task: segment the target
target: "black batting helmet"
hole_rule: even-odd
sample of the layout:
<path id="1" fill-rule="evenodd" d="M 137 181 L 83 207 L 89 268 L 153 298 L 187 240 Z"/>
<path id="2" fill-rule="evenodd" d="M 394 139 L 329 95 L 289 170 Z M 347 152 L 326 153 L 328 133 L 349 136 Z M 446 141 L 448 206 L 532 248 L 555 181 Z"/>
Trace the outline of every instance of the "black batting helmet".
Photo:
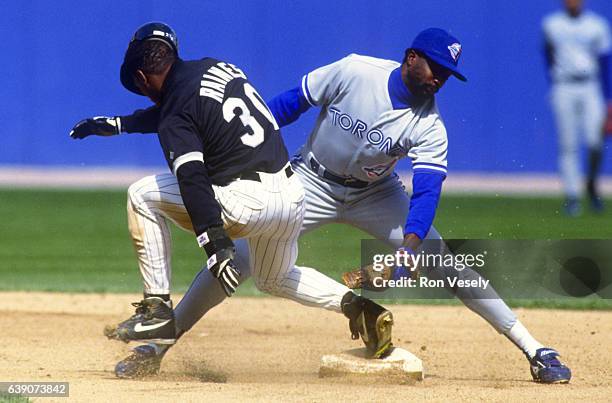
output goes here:
<path id="1" fill-rule="evenodd" d="M 143 95 L 138 89 L 134 83 L 133 77 L 134 71 L 134 66 L 128 55 L 130 49 L 139 43 L 151 40 L 156 40 L 166 43 L 174 52 L 178 57 L 178 40 L 175 31 L 168 25 L 162 22 L 149 22 L 138 28 L 131 39 L 120 70 L 120 79 L 123 86 L 130 91 L 139 95 Z"/>

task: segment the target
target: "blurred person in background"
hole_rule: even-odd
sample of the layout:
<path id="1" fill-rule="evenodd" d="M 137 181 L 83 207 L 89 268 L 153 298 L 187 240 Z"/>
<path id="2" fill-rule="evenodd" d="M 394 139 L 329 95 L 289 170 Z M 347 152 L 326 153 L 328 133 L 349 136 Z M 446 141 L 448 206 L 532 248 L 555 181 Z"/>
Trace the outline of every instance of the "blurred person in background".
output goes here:
<path id="1" fill-rule="evenodd" d="M 581 135 L 588 146 L 588 170 L 586 180 L 586 189 L 592 211 L 601 212 L 604 208 L 602 200 L 597 190 L 597 177 L 601 166 L 605 113 L 605 99 L 610 99 L 609 72 L 609 63 L 611 43 L 609 26 L 606 20 L 593 12 L 583 9 L 583 0 L 563 0 L 563 10 L 559 10 L 545 17 L 542 24 L 546 59 L 551 85 L 551 103 L 556 122 L 559 140 L 559 167 L 562 178 L 565 196 L 564 208 L 567 215 L 573 217 L 579 216 L 582 211 L 580 200 L 583 189 L 581 185 L 580 153 Z"/>

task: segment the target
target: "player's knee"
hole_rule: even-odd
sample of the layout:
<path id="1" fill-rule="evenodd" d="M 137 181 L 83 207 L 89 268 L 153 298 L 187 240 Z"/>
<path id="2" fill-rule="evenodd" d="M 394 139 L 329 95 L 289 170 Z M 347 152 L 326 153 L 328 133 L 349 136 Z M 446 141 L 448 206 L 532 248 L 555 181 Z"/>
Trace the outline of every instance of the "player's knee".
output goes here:
<path id="1" fill-rule="evenodd" d="M 128 203 L 130 203 L 134 206 L 137 206 L 142 203 L 147 192 L 147 185 L 153 181 L 154 183 L 154 176 L 147 176 L 131 184 L 128 188 L 127 194 L 128 196 Z"/>
<path id="2" fill-rule="evenodd" d="M 142 179 L 138 181 L 131 184 L 128 188 L 127 193 L 128 203 L 134 204 L 138 204 L 139 194 L 139 189 L 141 188 L 140 184 L 142 180 Z"/>

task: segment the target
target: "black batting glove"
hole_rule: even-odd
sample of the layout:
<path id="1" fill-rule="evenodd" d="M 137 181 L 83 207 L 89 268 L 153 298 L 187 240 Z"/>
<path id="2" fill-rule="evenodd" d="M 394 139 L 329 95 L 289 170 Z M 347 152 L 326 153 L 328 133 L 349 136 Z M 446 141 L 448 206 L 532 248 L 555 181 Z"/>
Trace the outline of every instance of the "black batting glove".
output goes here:
<path id="1" fill-rule="evenodd" d="M 207 261 L 207 267 L 220 283 L 225 293 L 230 298 L 234 293 L 239 284 L 240 271 L 236 267 L 231 257 L 227 257 L 220 262 L 213 258 L 227 253 L 227 256 L 233 255 L 233 250 L 230 254 L 228 250 L 220 251 Z M 215 260 L 212 263 L 211 260 Z"/>
<path id="2" fill-rule="evenodd" d="M 233 243 L 226 233 L 222 226 L 209 227 L 210 228 L 197 237 L 198 244 L 204 248 L 209 258 L 207 261 L 207 267 L 210 271 L 219 281 L 225 293 L 228 297 L 232 296 L 239 284 L 240 271 L 236 267 L 233 261 L 235 254 L 235 248 Z"/>
<path id="3" fill-rule="evenodd" d="M 82 139 L 90 135 L 107 136 L 119 135 L 122 131 L 120 117 L 114 117 L 99 116 L 82 120 L 75 125 L 70 132 L 70 137 L 74 139 Z"/>

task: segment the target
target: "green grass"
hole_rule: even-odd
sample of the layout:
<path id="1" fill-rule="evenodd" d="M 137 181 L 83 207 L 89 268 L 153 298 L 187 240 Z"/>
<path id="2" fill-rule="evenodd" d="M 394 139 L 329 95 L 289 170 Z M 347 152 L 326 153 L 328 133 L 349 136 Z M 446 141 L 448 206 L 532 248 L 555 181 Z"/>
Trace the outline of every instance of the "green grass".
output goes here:
<path id="1" fill-rule="evenodd" d="M 0 233 L 0 289 L 84 292 L 141 292 L 141 282 L 126 225 L 125 192 L 105 191 L 0 190 L 0 217 L 3 229 Z M 445 238 L 510 239 L 608 239 L 612 233 L 612 214 L 596 215 L 588 214 L 576 219 L 568 219 L 558 211 L 562 200 L 553 198 L 538 198 L 466 197 L 444 196 L 440 204 L 435 225 Z M 360 240 L 368 237 L 362 232 L 346 225 L 328 225 L 301 238 L 298 263 L 316 268 L 337 279 L 343 271 L 357 267 L 360 262 Z M 204 253 L 198 248 L 192 235 L 173 228 L 173 289 L 177 292 L 185 291 L 204 260 Z M 517 301 L 521 305 L 578 308 L 591 308 L 612 307 L 607 301 L 597 302 L 577 300 L 561 301 L 529 301 Z M 240 295 L 260 295 L 250 281 L 238 290 Z"/>
<path id="2" fill-rule="evenodd" d="M 436 218 L 435 225 L 444 238 L 451 239 L 588 239 L 612 239 L 612 212 L 608 211 L 604 214 L 594 214 L 587 211 L 579 218 L 569 218 L 563 214 L 561 207 L 563 201 L 559 198 L 523 198 L 495 196 L 454 197 L 443 195 Z M 607 206 L 612 204 L 608 199 Z"/>
<path id="3" fill-rule="evenodd" d="M 0 403 L 27 403 L 32 401 L 28 398 L 20 395 L 9 394 L 4 392 L 0 392 Z"/>

